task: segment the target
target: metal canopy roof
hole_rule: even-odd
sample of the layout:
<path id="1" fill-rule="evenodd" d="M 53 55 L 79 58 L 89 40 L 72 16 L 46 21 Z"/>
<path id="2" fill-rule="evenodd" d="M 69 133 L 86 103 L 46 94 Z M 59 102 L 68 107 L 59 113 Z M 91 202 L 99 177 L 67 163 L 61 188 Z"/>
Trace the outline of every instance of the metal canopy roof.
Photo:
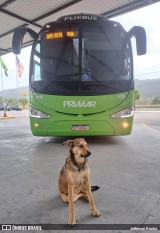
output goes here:
<path id="1" fill-rule="evenodd" d="M 8 53 L 12 51 L 12 39 L 13 33 L 15 29 L 21 26 L 26 26 L 38 32 L 44 24 L 49 22 L 54 21 L 58 18 L 63 15 L 78 13 L 90 13 L 101 14 L 111 17 L 119 15 L 132 10 L 137 9 L 157 2 L 160 0 L 98 0 L 0 0 L 0 55 Z M 24 39 L 23 47 L 29 46 L 32 42 L 30 37 L 26 35 Z"/>

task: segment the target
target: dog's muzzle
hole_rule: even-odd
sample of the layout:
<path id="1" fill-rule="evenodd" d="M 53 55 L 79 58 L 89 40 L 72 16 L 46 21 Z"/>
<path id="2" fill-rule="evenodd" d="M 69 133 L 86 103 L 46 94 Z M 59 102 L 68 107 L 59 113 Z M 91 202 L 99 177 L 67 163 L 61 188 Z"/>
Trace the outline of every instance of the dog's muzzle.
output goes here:
<path id="1" fill-rule="evenodd" d="M 84 154 L 80 154 L 82 155 L 80 156 L 85 158 L 90 156 L 91 154 L 92 153 L 88 151 L 87 154 L 83 155 Z"/>

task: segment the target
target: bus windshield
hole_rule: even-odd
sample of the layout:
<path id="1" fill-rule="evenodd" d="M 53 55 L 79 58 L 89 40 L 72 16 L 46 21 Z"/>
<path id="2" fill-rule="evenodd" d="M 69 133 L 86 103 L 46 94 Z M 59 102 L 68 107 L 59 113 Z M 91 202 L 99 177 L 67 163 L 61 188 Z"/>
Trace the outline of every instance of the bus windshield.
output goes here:
<path id="1" fill-rule="evenodd" d="M 34 49 L 33 64 L 33 74 L 31 80 L 31 84 L 33 91 L 40 93 L 58 95 L 98 95 L 118 93 L 131 90 L 132 84 L 132 55 L 131 46 L 129 43 L 125 45 L 125 49 L 122 49 L 125 32 L 116 25 L 111 27 L 91 26 L 82 26 L 57 28 L 44 34 L 41 40 L 36 45 Z"/>

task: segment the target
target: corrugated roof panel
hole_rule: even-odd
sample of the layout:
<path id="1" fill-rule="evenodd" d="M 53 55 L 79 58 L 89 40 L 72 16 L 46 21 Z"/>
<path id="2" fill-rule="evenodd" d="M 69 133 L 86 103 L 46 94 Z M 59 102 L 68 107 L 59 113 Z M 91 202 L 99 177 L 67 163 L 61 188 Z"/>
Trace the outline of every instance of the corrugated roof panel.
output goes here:
<path id="1" fill-rule="evenodd" d="M 92 0 L 92 6 L 91 4 L 91 0 L 83 0 L 83 1 L 76 4 L 61 11 L 46 18 L 42 20 L 36 22 L 39 23 L 42 25 L 43 25 L 51 21 L 55 21 L 58 18 L 64 15 L 78 13 L 82 13 L 80 12 L 87 13 L 95 13 L 99 14 L 101 11 L 101 10 L 105 8 L 104 5 L 105 4 L 106 6 L 106 0 L 101 0 L 98 5 L 98 9 L 97 6 L 97 0 Z"/>
<path id="2" fill-rule="evenodd" d="M 135 2 L 135 0 L 123 0 L 125 1 L 119 0 L 114 0 L 110 1 L 110 3 L 108 7 L 107 11 L 110 11 L 117 8 L 122 7 L 131 3 Z"/>
<path id="3" fill-rule="evenodd" d="M 54 21 L 61 16 L 64 15 L 78 13 L 89 13 L 98 14 L 102 14 L 109 10 L 123 6 L 124 1 L 130 3 L 134 2 L 136 0 L 116 0 L 112 0 L 108 1 L 104 0 L 99 1 L 95 0 L 84 0 L 70 7 L 46 18 L 36 22 L 42 25 L 43 25 L 49 22 Z"/>
<path id="4" fill-rule="evenodd" d="M 0 48 L 2 48 L 6 50 L 11 49 L 12 45 L 12 43 L 13 33 L 10 34 L 0 38 Z M 27 34 L 24 36 L 23 43 L 24 44 L 28 42 L 28 41 L 32 41 L 32 39 L 29 34 Z M 33 26 L 29 27 L 35 31 L 37 30 L 37 28 Z M 1 51 L 2 54 L 5 52 Z"/>
<path id="5" fill-rule="evenodd" d="M 20 1 L 16 1 L 6 7 L 5 9 L 18 15 L 30 20 L 36 19 L 38 17 L 49 12 L 50 11 L 59 7 L 65 4 L 74 1 L 72 0 L 35 0 L 34 1 L 28 0 L 22 0 Z"/>
<path id="6" fill-rule="evenodd" d="M 12 41 L 12 37 L 14 29 L 25 24 L 29 27 L 34 29 L 35 31 L 39 31 L 41 26 L 51 21 L 55 21 L 56 20 L 63 15 L 78 13 L 89 13 L 102 14 L 106 13 L 110 17 L 116 16 L 117 14 L 121 14 L 127 11 L 130 11 L 136 8 L 155 3 L 160 0 L 0 0 L 0 55 L 7 53 L 9 51 L 3 51 L 6 49 L 10 49 L 11 52 Z M 25 35 L 24 42 L 31 41 L 31 37 Z M 67 4 L 68 4 L 64 10 L 63 6 Z M 52 12 L 58 12 L 53 14 Z M 34 22 L 35 18 L 37 20 Z"/>
<path id="7" fill-rule="evenodd" d="M 7 0 L 0 0 L 0 6 L 7 2 Z"/>
<path id="8" fill-rule="evenodd" d="M 9 16 L 1 12 L 0 13 L 0 31 L 1 31 L 0 35 L 6 33 L 8 31 L 12 30 L 14 28 L 19 26 L 23 24 L 24 22 L 15 18 Z"/>
<path id="9" fill-rule="evenodd" d="M 79 10 L 79 8 L 82 9 L 82 12 L 87 12 L 88 9 L 89 11 L 89 13 L 93 13 L 102 14 L 107 11 L 109 11 L 117 8 L 122 7 L 127 4 L 129 4 L 133 2 L 135 2 L 138 0 L 107 0 L 109 1 L 103 0 L 99 1 L 95 0 L 83 0 L 83 2 L 78 3 L 74 6 L 73 7 L 74 10 Z"/>
<path id="10" fill-rule="evenodd" d="M 3 46 L 3 49 L 7 49 L 11 48 L 12 40 L 12 34 L 5 36 L 1 38 L 0 39 L 0 44 L 2 48 Z"/>

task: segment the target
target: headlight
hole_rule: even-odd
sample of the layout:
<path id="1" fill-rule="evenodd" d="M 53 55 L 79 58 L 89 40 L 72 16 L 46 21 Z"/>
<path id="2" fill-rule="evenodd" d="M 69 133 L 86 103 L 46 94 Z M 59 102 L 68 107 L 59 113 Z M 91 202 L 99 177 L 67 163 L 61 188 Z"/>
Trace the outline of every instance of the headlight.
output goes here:
<path id="1" fill-rule="evenodd" d="M 31 117 L 44 119 L 49 118 L 50 118 L 50 115 L 41 111 L 36 109 L 32 107 L 29 108 L 29 113 Z"/>
<path id="2" fill-rule="evenodd" d="M 133 116 L 133 107 L 129 107 L 127 108 L 122 110 L 111 115 L 112 118 L 125 118 Z"/>

